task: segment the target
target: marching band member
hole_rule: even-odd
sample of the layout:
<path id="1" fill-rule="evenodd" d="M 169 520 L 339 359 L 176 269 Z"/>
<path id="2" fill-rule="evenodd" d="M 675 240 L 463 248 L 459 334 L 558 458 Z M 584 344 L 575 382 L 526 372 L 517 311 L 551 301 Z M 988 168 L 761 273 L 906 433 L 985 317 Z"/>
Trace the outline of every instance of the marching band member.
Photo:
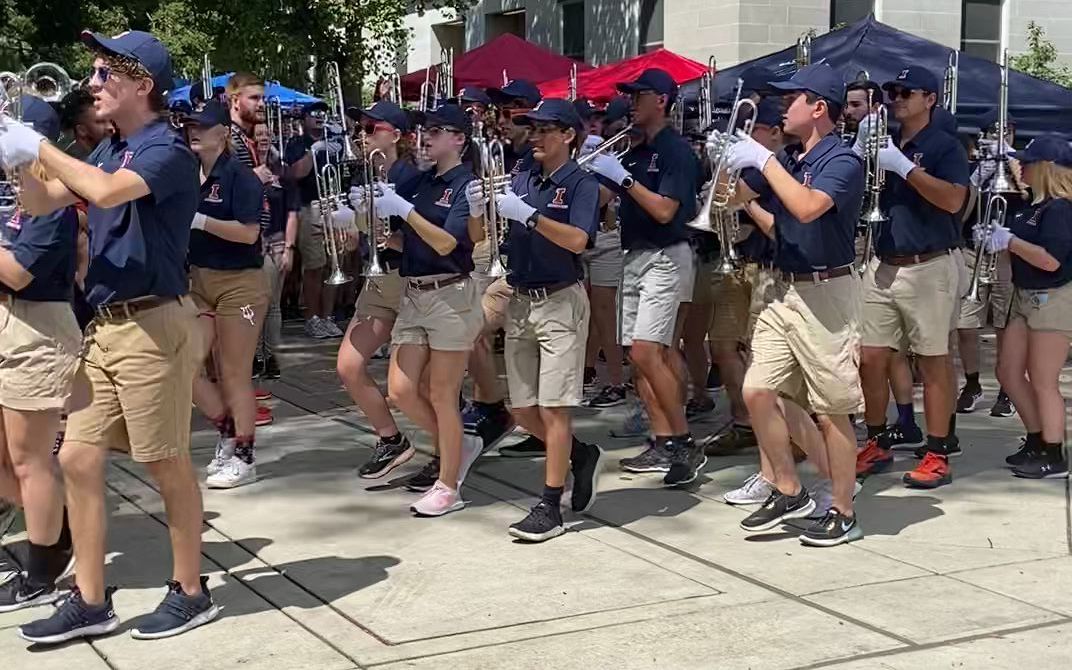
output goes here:
<path id="1" fill-rule="evenodd" d="M 1013 282 L 1015 289 L 999 361 L 998 377 L 1017 409 L 1027 432 L 1025 443 L 1019 451 L 1006 459 L 1016 476 L 1034 479 L 1068 476 L 1068 459 L 1064 452 L 1065 402 L 1059 387 L 1059 377 L 1067 357 L 1072 329 L 1072 150 L 1064 137 L 1051 134 L 1038 137 L 1025 149 L 1014 154 L 1023 167 L 1023 180 L 1031 189 L 1034 199 L 1030 207 L 1018 215 L 1008 228 L 997 226 L 990 232 L 987 248 L 991 253 L 1007 250 L 1011 256 Z"/>
<path id="2" fill-rule="evenodd" d="M 460 99 L 462 106 L 467 109 L 471 109 L 475 116 L 482 119 L 492 103 L 491 99 L 485 90 L 476 86 L 468 86 L 461 89 Z"/>
<path id="3" fill-rule="evenodd" d="M 201 109 L 185 118 L 182 125 L 190 146 L 201 163 L 201 198 L 197 213 L 192 218 L 188 258 L 190 266 L 191 294 L 199 310 L 199 330 L 205 355 L 215 351 L 218 382 L 214 383 L 203 374 L 196 377 L 193 401 L 216 427 L 220 434 L 214 458 L 206 468 L 208 488 L 233 488 L 255 481 L 255 401 L 251 379 L 252 364 L 270 293 L 263 270 L 259 218 L 263 208 L 264 190 L 260 180 L 232 151 L 228 133 L 229 117 L 226 108 L 212 100 Z"/>
<path id="4" fill-rule="evenodd" d="M 388 376 L 389 395 L 396 406 L 431 436 L 438 452 L 422 476 L 439 472 L 423 497 L 410 507 L 420 516 L 440 516 L 465 507 L 459 492 L 469 467 L 481 453 L 481 440 L 464 434 L 457 403 L 470 349 L 482 325 L 479 292 L 470 275 L 474 268 L 466 186 L 474 177 L 461 158 L 469 145 L 471 128 L 468 116 L 457 105 L 447 104 L 425 116 L 423 123 L 427 155 L 436 164 L 408 184 L 401 195 L 386 186 L 374 199 L 375 210 L 386 216 L 397 216 L 405 221 L 400 275 L 405 283 L 398 314 L 391 335 L 393 349 Z M 422 377 L 428 373 L 428 385 L 422 388 Z"/>
<path id="5" fill-rule="evenodd" d="M 175 562 L 164 600 L 154 613 L 140 620 L 130 633 L 136 638 L 151 639 L 177 635 L 213 620 L 219 614 L 201 574 L 202 502 L 189 452 L 193 378 L 201 359 L 193 309 L 186 295 L 185 255 L 198 199 L 197 160 L 167 122 L 164 93 L 173 83 L 170 56 L 162 44 L 146 32 L 130 31 L 113 38 L 87 32 L 81 38 L 95 55 L 90 85 L 99 115 L 114 124 L 117 132 L 96 149 L 85 163 L 66 155 L 26 127 L 7 119 L 0 129 L 0 153 L 22 164 L 38 159 L 53 179 L 44 183 L 26 174 L 22 180 L 24 204 L 33 215 L 56 211 L 81 197 L 89 201 L 90 261 L 85 281 L 87 300 L 98 313 L 86 336 L 82 365 L 75 381 L 74 398 L 91 398 L 91 404 L 71 412 L 59 458 L 65 479 L 70 523 L 78 563 L 76 589 L 49 618 L 23 625 L 18 634 L 34 643 L 51 644 L 110 633 L 119 625 L 110 599 L 114 590 L 104 582 L 106 516 L 104 477 L 108 449 L 128 450 L 134 460 L 144 463 L 163 498 Z"/>
<path id="6" fill-rule="evenodd" d="M 411 459 L 415 452 L 408 439 L 400 432 L 381 390 L 368 371 L 368 362 L 379 348 L 390 341 L 392 328 L 397 320 L 403 285 L 399 272 L 402 254 L 388 245 L 379 251 L 379 260 L 387 274 L 381 277 L 369 277 L 357 300 L 355 312 L 339 350 L 337 358 L 337 371 L 351 397 L 371 423 L 378 436 L 371 458 L 357 470 L 360 477 L 379 478 Z M 361 122 L 368 152 L 375 150 L 383 152 L 384 160 L 373 167 L 378 173 L 381 167 L 388 183 L 405 192 L 412 181 L 420 178 L 421 174 L 412 158 L 408 137 L 411 130 L 407 114 L 393 102 L 383 99 L 364 110 L 353 110 Z M 358 220 L 364 224 L 367 211 L 367 189 L 365 185 L 351 188 L 351 201 L 358 212 Z M 404 222 L 395 216 L 390 223 L 391 231 L 401 231 Z M 373 231 L 362 231 L 369 236 L 369 244 L 379 244 L 383 235 L 373 236 Z M 378 220 L 372 225 L 383 225 Z"/>
<path id="7" fill-rule="evenodd" d="M 266 122 L 265 94 L 265 81 L 258 76 L 247 72 L 238 72 L 231 76 L 226 85 L 226 91 L 229 108 L 229 126 L 232 152 L 244 164 L 252 169 L 262 167 L 258 175 L 264 183 L 271 182 L 271 172 L 264 165 L 267 156 L 261 155 L 256 146 L 255 131 L 256 126 Z"/>
<path id="8" fill-rule="evenodd" d="M 580 405 L 583 395 L 584 346 L 589 322 L 589 305 L 584 286 L 580 253 L 591 244 L 597 227 L 599 190 L 597 181 L 570 159 L 571 150 L 578 146 L 582 122 L 569 100 L 545 99 L 532 112 L 514 117 L 514 122 L 530 126 L 535 162 L 531 170 L 515 176 L 510 191 L 496 195 L 496 205 L 501 215 L 510 221 L 510 283 L 513 289 L 506 320 L 505 360 L 512 410 L 519 424 L 546 444 L 547 457 L 544 490 L 540 500 L 523 520 L 510 526 L 511 536 L 539 543 L 564 532 L 560 506 L 568 468 L 574 477 L 571 505 L 574 511 L 587 511 L 594 502 L 602 451 L 598 446 L 581 442 L 572 435 L 571 408 Z"/>
<path id="9" fill-rule="evenodd" d="M 775 195 L 771 203 L 775 236 L 776 283 L 773 300 L 759 315 L 752 340 L 752 359 L 743 383 L 743 393 L 760 446 L 773 469 L 773 491 L 761 507 L 740 524 L 748 532 L 768 531 L 788 519 L 808 517 L 817 505 L 798 479 L 790 445 L 790 427 L 779 403 L 779 392 L 791 397 L 805 396 L 822 434 L 825 466 L 832 478 L 832 504 L 826 515 L 807 528 L 800 542 L 816 546 L 830 546 L 862 538 L 862 531 L 853 509 L 855 438 L 849 416 L 861 401 L 857 363 L 860 286 L 854 267 L 854 235 L 862 201 L 864 178 L 861 160 L 832 133 L 844 98 L 844 83 L 826 63 L 802 67 L 788 81 L 770 83 L 792 100 L 784 115 L 784 131 L 802 140 L 802 153 L 775 161 L 773 152 L 752 138 L 742 137 L 731 145 L 727 162 L 730 170 L 752 168 L 759 170 Z M 748 198 L 750 189 L 745 183 L 739 187 Z"/>
<path id="10" fill-rule="evenodd" d="M 622 245 L 625 250 L 622 303 L 622 345 L 629 346 L 637 390 L 648 412 L 655 438 L 640 456 L 622 461 L 622 468 L 642 467 L 646 462 L 667 470 L 663 484 L 672 487 L 693 482 L 707 459 L 690 434 L 684 411 L 683 380 L 677 371 L 676 328 L 680 306 L 692 299 L 693 257 L 686 223 L 695 216 L 699 166 L 691 147 L 671 125 L 668 118 L 678 93 L 677 85 L 665 70 L 647 69 L 634 81 L 617 85 L 620 91 L 633 96 L 632 122 L 645 133 L 643 139 L 625 155 L 624 162 L 604 153 L 589 162 L 593 170 L 616 186 L 621 199 Z"/>
<path id="11" fill-rule="evenodd" d="M 908 487 L 935 488 L 953 480 L 947 458 L 960 453 L 960 447 L 950 435 L 954 398 L 948 366 L 949 334 L 955 309 L 959 301 L 959 266 L 952 250 L 958 246 L 958 216 L 967 196 L 968 160 L 960 143 L 930 121 L 937 102 L 938 81 L 926 68 L 907 67 L 883 87 L 900 128 L 879 154 L 880 167 L 887 174 L 880 202 L 890 218 L 874 231 L 875 258 L 865 273 L 864 288 L 863 347 L 861 369 L 866 405 L 868 445 L 860 454 L 856 472 L 862 476 L 887 469 L 894 459 L 886 429 L 886 410 L 889 394 L 889 368 L 891 353 L 908 345 L 916 357 L 924 380 L 924 409 L 927 433 L 923 463 L 903 478 Z"/>
<path id="12" fill-rule="evenodd" d="M 80 87 L 74 89 L 64 97 L 59 106 L 60 121 L 68 154 L 80 158 L 88 156 L 111 131 L 110 123 L 98 116 L 93 106 L 94 100 L 92 94 L 85 88 Z"/>
<path id="13" fill-rule="evenodd" d="M 854 138 L 860 132 L 861 124 L 868 115 L 876 114 L 884 99 L 884 95 L 880 86 L 874 81 L 851 81 L 846 87 L 846 101 L 841 118 L 844 124 L 844 132 Z"/>
<path id="14" fill-rule="evenodd" d="M 63 489 L 54 468 L 53 449 L 62 414 L 71 392 L 82 339 L 71 305 L 76 259 L 77 217 L 74 207 L 65 207 L 44 216 L 30 217 L 18 207 L 0 221 L 0 344 L 0 450 L 4 455 L 0 472 L 0 488 L 10 500 L 20 501 L 25 516 L 28 541 L 26 568 L 0 586 L 0 613 L 54 602 L 58 597 L 56 582 L 65 575 L 72 556 L 71 535 L 65 523 Z M 51 141 L 59 140 L 60 118 L 44 100 L 24 95 L 21 100 L 24 120 Z"/>

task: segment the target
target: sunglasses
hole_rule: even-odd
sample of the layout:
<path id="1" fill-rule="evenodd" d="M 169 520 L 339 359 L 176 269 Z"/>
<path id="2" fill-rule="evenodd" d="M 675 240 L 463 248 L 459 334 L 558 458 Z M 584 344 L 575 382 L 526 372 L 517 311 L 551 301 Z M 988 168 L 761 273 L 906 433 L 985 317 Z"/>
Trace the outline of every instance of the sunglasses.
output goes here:
<path id="1" fill-rule="evenodd" d="M 306 116 L 312 118 L 322 120 L 327 118 L 327 112 L 320 110 L 315 110 L 310 112 Z"/>
<path id="2" fill-rule="evenodd" d="M 554 132 L 565 132 L 565 128 L 551 124 L 533 124 L 530 131 L 534 135 L 538 134 L 540 135 Z"/>
<path id="3" fill-rule="evenodd" d="M 113 73 L 109 66 L 101 66 L 97 67 L 92 67 L 90 71 L 89 81 L 99 80 L 101 82 L 107 82 L 111 77 Z"/>
<path id="4" fill-rule="evenodd" d="M 522 107 L 510 107 L 502 109 L 502 114 L 504 118 L 509 119 L 526 114 L 532 110 L 532 108 Z"/>
<path id="5" fill-rule="evenodd" d="M 437 136 L 441 133 L 445 132 L 456 133 L 461 133 L 462 131 L 453 128 L 442 126 L 437 126 L 429 128 L 424 132 L 431 136 Z"/>
<path id="6" fill-rule="evenodd" d="M 379 122 L 371 123 L 372 122 L 363 124 L 361 128 L 366 135 L 372 135 L 378 130 L 382 130 L 391 132 L 397 129 L 393 126 L 385 122 Z"/>
<path id="7" fill-rule="evenodd" d="M 899 98 L 905 100 L 910 99 L 919 89 L 890 88 L 887 92 L 887 96 L 890 101 L 895 101 Z"/>

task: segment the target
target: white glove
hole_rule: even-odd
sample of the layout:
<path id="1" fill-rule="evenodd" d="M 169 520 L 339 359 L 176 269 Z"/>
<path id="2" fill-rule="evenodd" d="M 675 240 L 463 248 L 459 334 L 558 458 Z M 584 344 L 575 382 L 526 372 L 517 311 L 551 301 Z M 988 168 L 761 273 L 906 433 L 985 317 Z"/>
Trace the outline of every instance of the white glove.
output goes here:
<path id="1" fill-rule="evenodd" d="M 878 117 L 877 113 L 872 112 L 859 122 L 856 138 L 852 149 L 861 159 L 865 156 L 867 149 L 867 142 L 872 133 L 877 127 Z"/>
<path id="2" fill-rule="evenodd" d="M 714 179 L 705 182 L 700 191 L 698 196 L 700 204 L 706 202 L 708 195 L 709 197 L 710 192 L 714 185 Z"/>
<path id="3" fill-rule="evenodd" d="M 332 214 L 332 224 L 335 229 L 342 230 L 352 229 L 355 225 L 355 219 L 356 215 L 354 210 L 341 204 Z"/>
<path id="4" fill-rule="evenodd" d="M 705 145 L 705 150 L 707 157 L 712 163 L 716 162 L 718 157 L 732 139 L 731 137 L 722 132 L 714 129 L 708 136 Z"/>
<path id="5" fill-rule="evenodd" d="M 597 156 L 591 160 L 588 164 L 591 168 L 591 170 L 620 185 L 630 173 L 616 157 L 604 153 Z"/>
<path id="6" fill-rule="evenodd" d="M 499 212 L 504 218 L 515 221 L 524 222 L 528 220 L 537 209 L 524 202 L 517 194 L 508 189 L 505 194 L 498 194 L 495 196 L 497 208 Z"/>
<path id="7" fill-rule="evenodd" d="M 0 121 L 0 164 L 6 168 L 16 168 L 33 162 L 39 157 L 40 144 L 44 141 L 44 137 L 38 133 L 30 126 L 5 116 Z"/>
<path id="8" fill-rule="evenodd" d="M 324 152 L 331 154 L 341 152 L 342 149 L 341 144 L 333 140 L 320 139 L 316 141 L 311 147 L 311 151 L 319 153 Z"/>
<path id="9" fill-rule="evenodd" d="M 727 150 L 727 156 L 726 163 L 730 171 L 737 171 L 749 167 L 762 171 L 766 164 L 773 156 L 773 152 L 742 131 L 738 131 L 733 141 Z"/>
<path id="10" fill-rule="evenodd" d="M 990 253 L 994 253 L 1007 250 L 1013 236 L 1012 232 L 1006 227 L 998 225 L 994 225 L 986 246 L 986 251 Z"/>
<path id="11" fill-rule="evenodd" d="M 367 199 L 368 191 L 367 187 L 361 186 L 354 186 L 350 188 L 348 199 L 351 206 L 357 213 L 364 214 L 367 210 Z"/>
<path id="12" fill-rule="evenodd" d="M 204 230 L 206 223 L 207 219 L 206 215 L 199 212 L 194 214 L 191 224 L 191 230 Z"/>
<path id="13" fill-rule="evenodd" d="M 374 196 L 374 206 L 377 214 L 383 218 L 393 216 L 397 216 L 403 219 L 407 219 L 409 214 L 413 209 L 413 205 L 400 196 L 392 189 L 388 187 L 381 188 L 383 189 L 378 189 Z"/>
<path id="14" fill-rule="evenodd" d="M 578 158 L 592 153 L 604 140 L 601 136 L 595 135 L 588 135 L 585 140 L 580 150 Z"/>
<path id="15" fill-rule="evenodd" d="M 997 169 L 997 161 L 987 158 L 983 158 L 978 164 L 970 179 L 971 184 L 977 188 L 981 189 L 990 182 Z"/>
<path id="16" fill-rule="evenodd" d="M 887 142 L 879 151 L 879 165 L 880 169 L 896 173 L 903 179 L 907 179 L 909 173 L 918 166 L 909 159 L 891 142 Z"/>
<path id="17" fill-rule="evenodd" d="M 479 179 L 475 179 L 470 181 L 466 188 L 465 194 L 469 207 L 470 217 L 477 218 L 483 217 L 487 203 L 487 198 L 484 191 L 483 181 Z"/>

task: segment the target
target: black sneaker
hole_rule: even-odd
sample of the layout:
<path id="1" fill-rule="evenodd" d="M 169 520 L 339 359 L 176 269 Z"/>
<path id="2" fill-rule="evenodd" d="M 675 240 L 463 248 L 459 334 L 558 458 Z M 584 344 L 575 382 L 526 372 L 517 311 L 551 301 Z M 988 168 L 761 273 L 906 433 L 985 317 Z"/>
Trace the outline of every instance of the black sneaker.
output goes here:
<path id="1" fill-rule="evenodd" d="M 758 447 L 758 442 L 754 432 L 750 427 L 733 424 L 727 429 L 720 433 L 708 437 L 701 441 L 705 454 L 709 456 L 726 456 L 734 454 L 744 449 Z"/>
<path id="2" fill-rule="evenodd" d="M 594 368 L 586 368 L 584 369 L 583 386 L 583 392 L 588 393 L 594 391 L 598 382 L 597 370 Z"/>
<path id="3" fill-rule="evenodd" d="M 690 437 L 685 442 L 668 442 L 670 466 L 664 478 L 664 485 L 668 487 L 681 486 L 692 482 L 698 477 L 700 470 L 707 464 L 707 458 L 700 446 Z"/>
<path id="4" fill-rule="evenodd" d="M 279 379 L 281 375 L 277 359 L 274 355 L 269 354 L 265 357 L 262 378 L 267 379 Z"/>
<path id="5" fill-rule="evenodd" d="M 415 451 L 406 436 L 402 436 L 397 444 L 389 444 L 379 439 L 374 447 L 373 453 L 369 460 L 358 468 L 358 473 L 361 478 L 372 479 L 383 477 L 397 467 L 409 461 L 413 456 Z"/>
<path id="6" fill-rule="evenodd" d="M 990 411 L 990 415 L 994 417 L 1010 417 L 1015 415 L 1016 411 L 1009 397 L 1004 392 L 1000 392 L 993 406 Z"/>
<path id="7" fill-rule="evenodd" d="M 622 470 L 633 473 L 668 473 L 670 469 L 670 457 L 665 448 L 653 439 L 649 439 L 646 444 L 647 448 L 639 455 L 621 459 L 619 463 Z"/>
<path id="8" fill-rule="evenodd" d="M 120 620 L 115 614 L 112 604 L 112 596 L 116 587 L 107 587 L 105 595 L 105 602 L 98 606 L 89 606 L 85 602 L 76 586 L 53 612 L 50 617 L 29 623 L 18 628 L 18 635 L 29 642 L 49 645 L 62 643 L 73 639 L 102 636 L 111 633 L 118 627 Z"/>
<path id="9" fill-rule="evenodd" d="M 516 426 L 515 422 L 511 413 L 504 406 L 501 411 L 485 412 L 481 413 L 472 429 L 465 431 L 478 437 L 482 440 L 481 454 L 487 453 L 496 447 L 500 442 L 511 434 Z"/>
<path id="10" fill-rule="evenodd" d="M 254 357 L 252 368 L 252 378 L 258 379 L 263 377 L 265 365 L 265 358 L 257 353 Z"/>
<path id="11" fill-rule="evenodd" d="M 1067 478 L 1069 473 L 1068 463 L 1062 448 L 1054 451 L 1044 450 L 1035 458 L 1019 466 L 1013 467 L 1013 473 L 1016 477 L 1031 479 Z"/>
<path id="12" fill-rule="evenodd" d="M 31 582 L 25 573 L 17 573 L 13 578 L 0 585 L 0 613 L 10 612 L 31 607 L 53 603 L 58 599 L 59 593 L 54 583 L 38 584 Z"/>
<path id="13" fill-rule="evenodd" d="M 602 463 L 604 456 L 604 450 L 597 445 L 585 443 L 575 439 L 571 453 L 571 470 L 573 477 L 573 484 L 571 502 L 571 508 L 574 512 L 581 513 L 588 511 L 596 500 L 598 476 L 602 469 Z"/>
<path id="14" fill-rule="evenodd" d="M 979 387 L 971 387 L 966 384 L 960 391 L 959 395 L 956 402 L 956 413 L 971 413 L 977 408 L 978 404 L 983 398 L 983 390 Z"/>
<path id="15" fill-rule="evenodd" d="M 862 539 L 863 533 L 861 528 L 855 517 L 850 518 L 843 515 L 835 509 L 831 508 L 823 517 L 806 529 L 799 539 L 802 544 L 810 546 L 823 547 L 830 547 L 857 540 Z"/>
<path id="16" fill-rule="evenodd" d="M 19 510 L 17 506 L 5 500 L 0 499 L 0 539 L 10 530 L 17 517 Z"/>
<path id="17" fill-rule="evenodd" d="M 945 451 L 941 454 L 950 457 L 956 457 L 962 455 L 963 452 L 959 444 L 959 437 L 955 435 L 948 437 L 945 447 Z M 914 456 L 917 459 L 924 459 L 929 450 L 925 442 L 923 445 L 915 449 Z"/>
<path id="18" fill-rule="evenodd" d="M 1018 451 L 1006 457 L 1005 461 L 1008 466 L 1015 467 L 1021 466 L 1042 456 L 1042 448 L 1040 444 L 1034 443 L 1030 443 L 1021 437 L 1021 444 Z"/>
<path id="19" fill-rule="evenodd" d="M 743 530 L 753 532 L 770 530 L 790 519 L 805 518 L 813 512 L 816 504 L 803 486 L 796 496 L 789 496 L 775 490 L 771 493 L 761 507 L 743 520 L 739 525 Z"/>
<path id="20" fill-rule="evenodd" d="M 607 385 L 602 388 L 599 393 L 584 402 L 584 406 L 592 408 L 606 408 L 618 406 L 624 404 L 626 400 L 626 392 L 624 386 L 620 386 Z"/>
<path id="21" fill-rule="evenodd" d="M 899 424 L 895 424 L 886 428 L 884 443 L 889 445 L 890 449 L 902 451 L 913 450 L 925 441 L 921 428 L 917 425 L 905 426 Z"/>
<path id="22" fill-rule="evenodd" d="M 700 419 L 710 414 L 715 408 L 715 401 L 709 397 L 705 396 L 703 397 L 695 397 L 689 400 L 686 405 L 686 419 L 689 421 Z"/>
<path id="23" fill-rule="evenodd" d="M 710 366 L 709 373 L 706 382 L 706 389 L 710 392 L 714 392 L 722 388 L 723 384 L 720 376 L 720 372 L 717 366 Z"/>
<path id="24" fill-rule="evenodd" d="M 538 438 L 531 434 L 519 443 L 502 447 L 498 451 L 499 455 L 503 457 L 514 458 L 523 458 L 544 457 L 546 454 L 546 445 Z"/>
<path id="25" fill-rule="evenodd" d="M 565 531 L 560 511 L 558 507 L 542 500 L 533 507 L 524 519 L 510 526 L 508 531 L 511 536 L 529 542 L 542 542 L 556 537 Z"/>
<path id="26" fill-rule="evenodd" d="M 431 489 L 439 477 L 440 462 L 438 457 L 433 457 L 422 469 L 404 481 L 402 486 L 410 491 L 423 493 Z"/>
<path id="27" fill-rule="evenodd" d="M 208 578 L 203 575 L 200 579 L 202 592 L 194 596 L 187 595 L 177 581 L 167 580 L 168 591 L 163 600 L 153 613 L 142 618 L 136 627 L 132 628 L 131 635 L 134 639 L 147 640 L 161 639 L 178 635 L 210 622 L 218 616 L 219 609 L 212 600 L 207 584 Z"/>

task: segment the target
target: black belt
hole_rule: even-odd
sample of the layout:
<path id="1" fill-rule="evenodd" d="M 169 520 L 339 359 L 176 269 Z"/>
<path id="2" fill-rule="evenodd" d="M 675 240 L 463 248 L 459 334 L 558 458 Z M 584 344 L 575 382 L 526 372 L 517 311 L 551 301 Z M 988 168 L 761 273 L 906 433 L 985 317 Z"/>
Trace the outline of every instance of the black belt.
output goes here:
<path id="1" fill-rule="evenodd" d="M 946 250 L 936 251 L 913 255 L 893 256 L 880 256 L 881 262 L 895 266 L 908 266 L 923 263 L 951 253 L 951 250 L 947 249 Z"/>
<path id="2" fill-rule="evenodd" d="M 567 281 L 554 284 L 543 287 L 516 287 L 514 290 L 517 295 L 531 299 L 545 299 L 558 292 L 572 286 L 577 285 L 578 281 Z"/>
<path id="3" fill-rule="evenodd" d="M 828 270 L 815 271 L 804 273 L 794 273 L 782 271 L 778 273 L 782 281 L 791 283 L 809 281 L 814 283 L 818 283 L 843 276 L 850 275 L 854 270 L 853 265 L 849 264 Z"/>
<path id="4" fill-rule="evenodd" d="M 147 296 L 120 302 L 103 304 L 93 308 L 97 318 L 109 320 L 122 320 L 131 318 L 137 314 L 172 302 L 180 302 L 180 298 L 176 296 L 163 297 L 157 296 Z"/>
<path id="5" fill-rule="evenodd" d="M 469 278 L 469 274 L 461 274 L 437 280 L 422 281 L 417 279 L 409 279 L 409 286 L 420 291 L 434 290 L 443 287 L 458 283 Z"/>

